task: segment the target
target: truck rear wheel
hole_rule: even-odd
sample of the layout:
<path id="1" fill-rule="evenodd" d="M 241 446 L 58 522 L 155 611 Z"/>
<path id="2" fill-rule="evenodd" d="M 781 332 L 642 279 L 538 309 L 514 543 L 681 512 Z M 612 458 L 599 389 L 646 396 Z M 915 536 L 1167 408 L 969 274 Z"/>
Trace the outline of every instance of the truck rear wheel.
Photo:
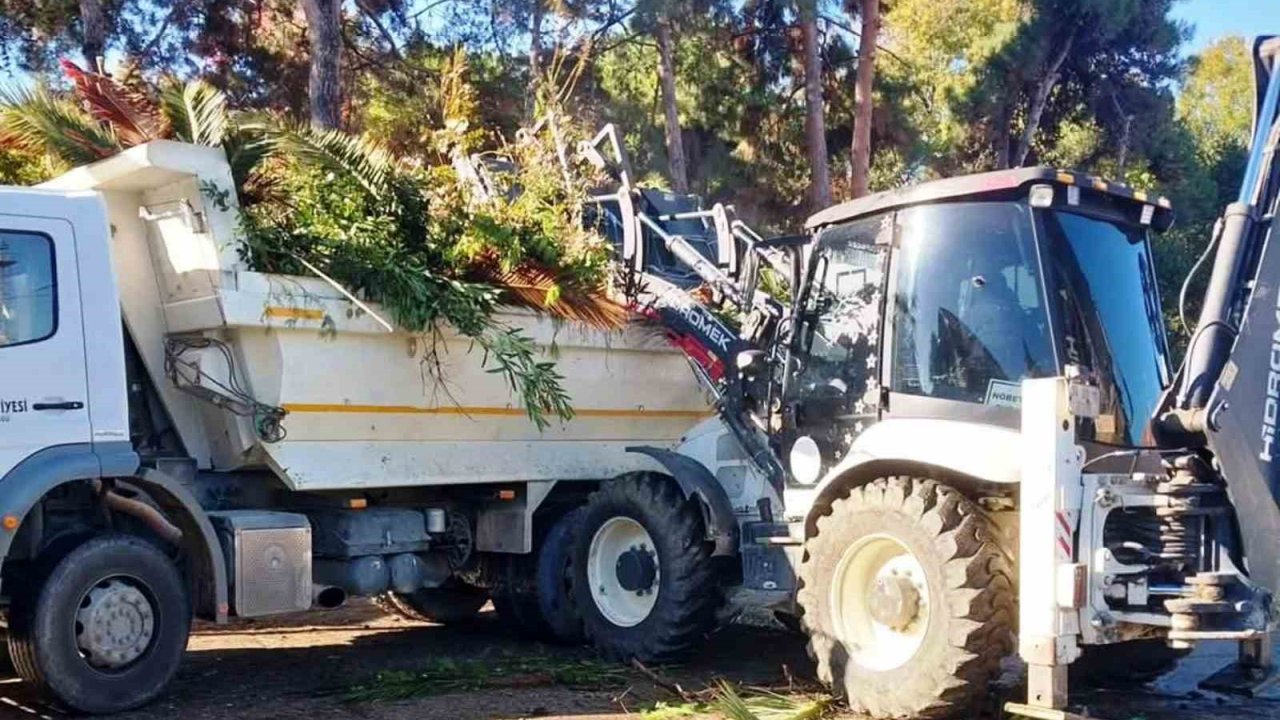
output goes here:
<path id="1" fill-rule="evenodd" d="M 489 599 L 488 591 L 451 578 L 442 586 L 435 588 L 423 588 L 407 594 L 388 592 L 375 598 L 375 602 L 386 611 L 411 621 L 437 623 L 446 625 L 463 623 L 473 620 Z"/>
<path id="2" fill-rule="evenodd" d="M 879 479 L 836 501 L 817 522 L 816 534 L 807 541 L 801 567 L 798 599 L 820 678 L 846 697 L 853 709 L 875 718 L 943 717 L 965 709 L 986 692 L 988 682 L 998 673 L 1000 660 L 1012 650 L 1015 595 L 1010 564 L 996 543 L 997 534 L 982 511 L 956 491 L 929 480 L 893 477 Z"/>
<path id="3" fill-rule="evenodd" d="M 9 647 L 18 675 L 66 705 L 85 713 L 112 713 L 139 707 L 162 693 L 175 674 L 184 653 L 191 625 L 191 608 L 183 578 L 174 563 L 152 544 L 133 536 L 113 535 L 93 537 L 53 562 L 39 585 L 15 596 L 10 615 Z"/>
<path id="4" fill-rule="evenodd" d="M 720 596 L 701 514 L 696 502 L 687 500 L 673 481 L 659 476 L 638 475 L 607 482 L 589 498 L 581 517 L 573 558 L 573 590 L 587 636 L 604 655 L 619 660 L 639 659 L 648 662 L 672 661 L 688 651 L 713 628 Z"/>
<path id="5" fill-rule="evenodd" d="M 523 635 L 540 640 L 564 643 L 581 643 L 583 639 L 582 619 L 572 595 L 572 551 L 576 525 L 581 515 L 581 509 L 575 509 L 558 518 L 538 536 L 534 552 L 527 555 L 507 555 L 493 592 L 494 608 L 503 620 Z"/>

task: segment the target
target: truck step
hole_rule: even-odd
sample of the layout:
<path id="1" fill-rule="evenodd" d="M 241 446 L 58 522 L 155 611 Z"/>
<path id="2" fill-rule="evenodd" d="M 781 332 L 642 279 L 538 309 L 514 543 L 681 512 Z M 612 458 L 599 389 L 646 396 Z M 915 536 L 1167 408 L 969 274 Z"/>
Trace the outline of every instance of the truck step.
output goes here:
<path id="1" fill-rule="evenodd" d="M 767 546 L 785 546 L 802 545 L 804 541 L 803 523 L 776 523 L 757 522 L 747 524 L 743 526 L 744 539 L 749 543 Z"/>

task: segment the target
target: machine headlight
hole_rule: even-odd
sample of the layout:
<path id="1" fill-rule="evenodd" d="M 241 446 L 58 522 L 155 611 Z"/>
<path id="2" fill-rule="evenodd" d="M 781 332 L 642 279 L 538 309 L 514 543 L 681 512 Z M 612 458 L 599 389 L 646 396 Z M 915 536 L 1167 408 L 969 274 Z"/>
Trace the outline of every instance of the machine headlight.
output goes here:
<path id="1" fill-rule="evenodd" d="M 806 485 L 812 485 L 820 479 L 823 461 L 821 449 L 818 443 L 810 436 L 802 436 L 793 443 L 789 455 L 789 463 L 793 477 L 800 483 Z"/>

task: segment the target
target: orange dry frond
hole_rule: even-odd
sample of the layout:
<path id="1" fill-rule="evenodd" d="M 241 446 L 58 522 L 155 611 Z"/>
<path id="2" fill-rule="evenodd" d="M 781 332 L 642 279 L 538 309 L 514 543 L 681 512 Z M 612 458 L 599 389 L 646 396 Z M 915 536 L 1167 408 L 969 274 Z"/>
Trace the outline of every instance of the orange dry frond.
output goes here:
<path id="1" fill-rule="evenodd" d="M 77 96 L 81 99 L 89 113 L 98 120 L 110 126 L 121 143 L 126 146 L 132 146 L 167 137 L 171 131 L 170 124 L 153 101 L 143 93 L 125 86 L 108 76 L 85 71 L 69 60 L 62 60 L 61 65 L 65 74 L 74 84 Z"/>
<path id="2" fill-rule="evenodd" d="M 582 288 L 566 282 L 553 270 L 531 263 L 523 263 L 508 271 L 503 270 L 495 257 L 478 261 L 472 268 L 473 279 L 495 286 L 502 291 L 504 300 L 514 305 L 531 308 L 558 318 L 581 323 L 603 330 L 617 330 L 628 324 L 630 313 L 625 307 L 609 298 L 605 288 Z"/>

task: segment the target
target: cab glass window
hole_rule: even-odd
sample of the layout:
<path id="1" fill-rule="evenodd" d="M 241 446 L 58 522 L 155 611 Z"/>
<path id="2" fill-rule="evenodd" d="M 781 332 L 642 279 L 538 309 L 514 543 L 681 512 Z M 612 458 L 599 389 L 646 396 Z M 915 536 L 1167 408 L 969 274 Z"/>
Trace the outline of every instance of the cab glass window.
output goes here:
<path id="1" fill-rule="evenodd" d="M 0 348 L 37 342 L 52 336 L 55 332 L 57 319 L 55 266 L 52 241 L 44 235 L 0 230 Z"/>
<path id="2" fill-rule="evenodd" d="M 987 202 L 921 206 L 901 212 L 902 237 L 897 259 L 891 390 L 895 392 L 1006 407 L 1020 407 L 1020 383 L 1023 378 L 1055 375 L 1055 363 L 1030 210 L 1020 204 Z"/>

